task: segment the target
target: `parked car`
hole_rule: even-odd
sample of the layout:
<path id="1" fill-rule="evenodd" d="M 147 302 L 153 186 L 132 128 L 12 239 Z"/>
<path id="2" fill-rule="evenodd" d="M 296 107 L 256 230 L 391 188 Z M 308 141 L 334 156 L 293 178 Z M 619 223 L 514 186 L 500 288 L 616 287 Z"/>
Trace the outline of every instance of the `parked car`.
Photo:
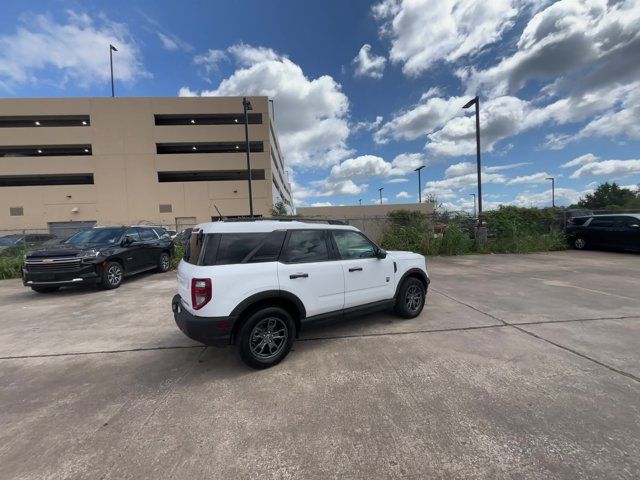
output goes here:
<path id="1" fill-rule="evenodd" d="M 20 248 L 28 248 L 42 244 L 56 237 L 50 234 L 42 234 L 38 233 L 36 234 L 17 234 L 0 237 L 0 252 L 13 247 Z"/>
<path id="2" fill-rule="evenodd" d="M 607 247 L 628 250 L 640 250 L 640 214 L 614 214 L 610 215 L 598 215 L 574 218 L 572 224 L 568 226 L 565 231 L 569 243 L 576 249 L 583 249 L 593 247 Z"/>
<path id="3" fill-rule="evenodd" d="M 125 277 L 144 271 L 155 269 L 161 272 L 169 271 L 173 244 L 168 235 L 161 235 L 153 228 L 142 226 L 122 227 L 98 227 L 77 233 L 61 244 L 29 252 L 25 255 L 22 270 L 23 284 L 38 292 L 52 292 L 63 286 L 86 283 L 96 284 L 105 289 L 117 288 Z"/>
<path id="4" fill-rule="evenodd" d="M 250 221 L 220 221 L 198 225 L 191 233 L 178 269 L 178 294 L 171 300 L 176 324 L 188 337 L 208 345 L 219 346 L 237 344 L 243 362 L 254 368 L 267 368 L 280 362 L 288 353 L 301 328 L 313 322 L 351 314 L 370 312 L 392 307 L 400 317 L 415 318 L 423 309 L 429 282 L 425 259 L 422 255 L 408 252 L 385 252 L 353 226 L 292 221 L 254 220 Z"/>
<path id="5" fill-rule="evenodd" d="M 593 211 L 585 209 L 572 209 L 568 210 L 561 210 L 557 211 L 557 217 L 560 224 L 561 228 L 565 228 L 569 225 L 573 224 L 575 218 L 589 217 L 594 215 Z"/>

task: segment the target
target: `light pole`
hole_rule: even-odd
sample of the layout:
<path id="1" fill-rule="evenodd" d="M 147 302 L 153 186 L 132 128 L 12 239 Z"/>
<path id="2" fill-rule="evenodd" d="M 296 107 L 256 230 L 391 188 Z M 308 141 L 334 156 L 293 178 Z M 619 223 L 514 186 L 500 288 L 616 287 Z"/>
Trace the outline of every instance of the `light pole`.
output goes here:
<path id="1" fill-rule="evenodd" d="M 475 105 L 476 134 L 477 160 L 477 184 L 478 223 L 481 227 L 482 223 L 482 201 L 481 178 L 481 159 L 480 134 L 479 111 L 479 97 L 476 96 L 468 102 L 463 107 L 463 110 Z"/>
<path id="2" fill-rule="evenodd" d="M 469 195 L 473 196 L 474 202 L 474 211 L 473 209 L 474 215 L 474 219 L 476 216 L 476 195 L 477 194 L 473 193 Z"/>
<path id="3" fill-rule="evenodd" d="M 555 181 L 554 177 L 547 177 L 546 180 L 551 180 L 552 186 L 552 208 L 555 208 Z"/>
<path id="4" fill-rule="evenodd" d="M 248 185 L 249 205 L 249 209 L 250 217 L 253 218 L 252 186 L 252 177 L 250 155 L 250 147 L 248 129 L 248 111 L 252 110 L 252 106 L 250 102 L 246 97 L 243 97 L 243 101 L 244 117 L 246 153 L 248 177 Z"/>
<path id="5" fill-rule="evenodd" d="M 419 202 L 417 203 L 421 204 L 422 203 L 421 190 L 421 170 L 426 167 L 423 165 L 413 170 L 418 172 L 418 184 Z"/>
<path id="6" fill-rule="evenodd" d="M 359 206 L 362 206 L 362 199 L 359 199 Z"/>
<path id="7" fill-rule="evenodd" d="M 111 79 L 111 83 L 112 97 L 114 97 L 115 96 L 114 87 L 113 64 L 113 51 L 117 52 L 118 51 L 116 47 L 110 44 L 110 51 L 109 49 L 110 57 L 110 65 Z"/>
<path id="8" fill-rule="evenodd" d="M 380 200 L 380 204 L 381 206 L 383 202 L 382 195 L 382 190 L 385 188 L 383 187 L 382 187 L 378 189 L 379 191 Z"/>
<path id="9" fill-rule="evenodd" d="M 276 118 L 275 117 L 275 110 L 274 101 L 273 99 L 269 99 L 269 101 L 271 104 L 272 118 L 275 123 Z"/>

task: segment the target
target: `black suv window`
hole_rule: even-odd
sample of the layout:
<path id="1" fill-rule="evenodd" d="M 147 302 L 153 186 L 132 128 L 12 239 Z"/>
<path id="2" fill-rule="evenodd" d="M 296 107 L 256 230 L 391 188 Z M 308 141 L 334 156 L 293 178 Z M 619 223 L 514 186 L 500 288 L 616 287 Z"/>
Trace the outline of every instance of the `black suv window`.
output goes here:
<path id="1" fill-rule="evenodd" d="M 376 250 L 373 244 L 360 233 L 353 231 L 332 231 L 341 259 L 349 259 L 372 258 L 376 257 Z"/>
<path id="2" fill-rule="evenodd" d="M 619 224 L 617 217 L 594 217 L 588 227 L 613 227 Z"/>
<path id="3" fill-rule="evenodd" d="M 138 229 L 134 228 L 131 228 L 126 230 L 126 232 L 125 236 L 135 242 L 137 242 L 141 241 L 140 235 L 139 234 Z"/>
<path id="4" fill-rule="evenodd" d="M 169 236 L 168 232 L 163 228 L 159 227 L 155 227 L 152 229 L 157 235 L 157 236 L 161 238 L 165 236 Z"/>
<path id="5" fill-rule="evenodd" d="M 325 261 L 329 259 L 329 255 L 326 240 L 325 232 L 322 230 L 291 230 L 289 240 L 285 252 L 286 261 L 293 263 L 307 263 Z"/>
<path id="6" fill-rule="evenodd" d="M 141 241 L 150 241 L 157 240 L 157 237 L 151 228 L 141 228 L 139 229 Z"/>
<path id="7" fill-rule="evenodd" d="M 188 238 L 185 242 L 185 247 L 183 259 L 187 262 L 195 265 L 197 264 L 205 241 L 205 235 L 200 231 L 191 231 L 191 232 Z M 207 237 L 211 237 L 211 235 L 207 235 Z"/>

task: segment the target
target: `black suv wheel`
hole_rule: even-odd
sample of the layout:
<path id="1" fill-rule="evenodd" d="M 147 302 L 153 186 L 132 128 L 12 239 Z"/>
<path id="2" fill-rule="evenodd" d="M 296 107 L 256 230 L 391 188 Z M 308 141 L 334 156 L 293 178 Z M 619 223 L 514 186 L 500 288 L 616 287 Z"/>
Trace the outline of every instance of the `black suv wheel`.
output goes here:
<path id="1" fill-rule="evenodd" d="M 426 290 L 424 284 L 416 278 L 410 277 L 404 280 L 400 287 L 394 310 L 396 314 L 404 318 L 413 318 L 419 315 L 424 307 L 426 296 Z"/>
<path id="2" fill-rule="evenodd" d="M 171 259 L 169 254 L 166 252 L 164 252 L 159 256 L 157 270 L 159 272 L 165 272 L 169 271 L 171 263 Z"/>
<path id="3" fill-rule="evenodd" d="M 121 264 L 117 262 L 113 261 L 107 263 L 103 270 L 102 277 L 102 281 L 101 285 L 103 289 L 114 289 L 119 287 L 122 281 L 124 276 L 124 272 Z"/>
<path id="4" fill-rule="evenodd" d="M 277 364 L 287 355 L 293 343 L 295 336 L 295 324 L 289 313 L 281 308 L 277 307 L 266 307 L 251 314 L 243 324 L 239 333 L 239 351 L 242 361 L 249 366 L 256 369 L 268 368 Z"/>

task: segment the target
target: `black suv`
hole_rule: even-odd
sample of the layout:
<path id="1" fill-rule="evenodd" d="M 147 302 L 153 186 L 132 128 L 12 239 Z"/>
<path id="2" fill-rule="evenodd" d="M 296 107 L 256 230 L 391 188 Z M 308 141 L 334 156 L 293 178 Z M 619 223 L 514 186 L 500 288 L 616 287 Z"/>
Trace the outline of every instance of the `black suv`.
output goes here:
<path id="1" fill-rule="evenodd" d="M 135 226 L 129 227 L 98 227 L 77 233 L 62 243 L 51 248 L 31 251 L 25 255 L 22 270 L 23 285 L 31 287 L 35 292 L 52 292 L 63 286 L 85 283 L 100 284 L 103 289 L 118 288 L 124 277 L 144 271 L 155 269 L 161 272 L 169 271 L 173 248 L 173 242 L 165 230 L 160 227 Z"/>
<path id="2" fill-rule="evenodd" d="M 565 231 L 569 243 L 576 249 L 584 249 L 590 247 L 607 247 L 628 250 L 640 251 L 640 214 L 616 214 L 612 215 L 598 215 L 574 218 L 572 224 L 568 226 Z"/>

